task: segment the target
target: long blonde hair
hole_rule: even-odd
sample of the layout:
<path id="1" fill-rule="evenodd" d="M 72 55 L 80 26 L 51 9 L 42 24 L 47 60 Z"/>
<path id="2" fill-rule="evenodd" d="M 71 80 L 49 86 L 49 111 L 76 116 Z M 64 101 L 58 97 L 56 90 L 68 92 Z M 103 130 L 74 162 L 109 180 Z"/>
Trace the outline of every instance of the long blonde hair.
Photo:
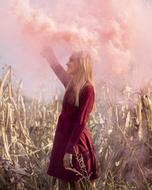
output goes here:
<path id="1" fill-rule="evenodd" d="M 73 52 L 72 54 L 72 58 L 78 65 L 78 70 L 77 72 L 69 83 L 69 85 L 67 87 L 68 90 L 71 86 L 73 88 L 75 97 L 75 106 L 79 106 L 79 98 L 80 90 L 84 87 L 87 82 L 90 82 L 92 84 L 94 83 L 93 79 L 93 75 L 92 62 L 91 57 L 87 52 L 83 51 L 79 51 L 77 52 Z"/>

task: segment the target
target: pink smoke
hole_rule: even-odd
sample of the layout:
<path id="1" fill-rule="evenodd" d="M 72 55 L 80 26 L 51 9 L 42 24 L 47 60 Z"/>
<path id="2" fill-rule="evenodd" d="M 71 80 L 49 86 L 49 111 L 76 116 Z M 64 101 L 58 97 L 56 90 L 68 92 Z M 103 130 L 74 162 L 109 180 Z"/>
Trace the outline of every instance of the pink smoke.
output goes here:
<path id="1" fill-rule="evenodd" d="M 45 10 L 40 7 L 34 8 L 32 1 L 28 0 L 13 0 L 12 2 L 13 12 L 23 28 L 23 34 L 29 41 L 30 46 L 34 48 L 34 44 L 36 44 L 35 48 L 40 51 L 45 46 L 49 44 L 57 45 L 56 51 L 58 51 L 58 47 L 62 45 L 61 52 L 64 51 L 64 47 L 68 47 L 68 51 L 75 49 L 87 49 L 92 55 L 96 63 L 95 66 L 95 70 L 98 74 L 98 78 L 102 78 L 104 76 L 106 81 L 112 77 L 116 77 L 121 75 L 127 77 L 127 81 L 131 79 L 131 83 L 135 85 L 140 84 L 144 79 L 149 80 L 151 76 L 151 72 L 149 71 L 152 65 L 152 57 L 150 53 L 152 49 L 151 40 L 150 38 L 152 30 L 151 22 L 152 14 L 152 9 L 151 4 L 143 0 L 102 0 L 84 0 L 86 1 L 78 0 L 76 4 L 72 1 L 68 0 L 56 2 L 59 6 L 55 6 L 54 10 L 50 8 L 53 11 L 49 14 L 45 14 Z"/>

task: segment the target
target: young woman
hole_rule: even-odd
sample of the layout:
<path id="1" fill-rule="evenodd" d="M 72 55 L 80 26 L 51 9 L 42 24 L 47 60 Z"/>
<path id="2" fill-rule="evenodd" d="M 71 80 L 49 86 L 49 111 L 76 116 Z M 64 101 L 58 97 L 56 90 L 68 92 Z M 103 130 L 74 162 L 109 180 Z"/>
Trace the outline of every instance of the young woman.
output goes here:
<path id="1" fill-rule="evenodd" d="M 95 181 L 98 177 L 98 170 L 95 150 L 92 141 L 89 131 L 87 127 L 87 122 L 89 118 L 89 115 L 93 108 L 95 97 L 95 93 L 93 84 L 92 79 L 92 68 L 91 59 L 90 55 L 85 52 L 74 52 L 69 59 L 67 66 L 67 71 L 59 64 L 56 57 L 53 52 L 51 48 L 44 49 L 43 55 L 47 60 L 49 64 L 66 89 L 63 101 L 61 113 L 59 117 L 55 134 L 53 146 L 50 158 L 50 161 L 47 173 L 49 175 L 59 179 L 59 183 L 60 189 L 64 190 L 68 189 L 69 184 L 72 189 L 77 190 L 76 183 L 78 180 L 87 179 L 95 186 Z"/>

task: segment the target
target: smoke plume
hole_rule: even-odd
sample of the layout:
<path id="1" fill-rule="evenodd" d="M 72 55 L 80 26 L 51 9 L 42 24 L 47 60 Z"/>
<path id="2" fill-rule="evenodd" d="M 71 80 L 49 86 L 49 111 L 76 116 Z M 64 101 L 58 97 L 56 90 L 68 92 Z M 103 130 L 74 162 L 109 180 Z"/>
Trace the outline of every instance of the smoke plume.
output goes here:
<path id="1" fill-rule="evenodd" d="M 35 81 L 33 87 L 39 86 L 41 82 L 46 86 L 50 85 L 51 78 L 56 81 L 57 80 L 43 59 L 41 58 L 40 53 L 45 46 L 50 45 L 54 48 L 56 54 L 64 67 L 64 65 L 73 50 L 83 49 L 89 51 L 93 58 L 95 76 L 99 84 L 102 79 L 103 81 L 116 83 L 124 82 L 129 84 L 135 88 L 141 88 L 146 82 L 151 81 L 151 74 L 150 70 L 152 65 L 152 38 L 151 40 L 152 26 L 151 22 L 152 16 L 152 6 L 150 1 L 142 0 L 105 0 L 82 0 L 72 1 L 68 0 L 60 1 L 46 1 L 44 5 L 41 1 L 27 0 L 13 0 L 8 4 L 11 11 L 10 15 L 14 17 L 13 18 L 20 35 L 20 42 L 24 42 L 24 47 L 18 50 L 23 55 L 23 59 L 22 63 L 16 65 L 17 70 L 21 73 L 25 70 L 30 76 L 31 81 Z M 14 37 L 18 36 L 14 29 Z M 13 39 L 9 41 L 13 43 Z"/>

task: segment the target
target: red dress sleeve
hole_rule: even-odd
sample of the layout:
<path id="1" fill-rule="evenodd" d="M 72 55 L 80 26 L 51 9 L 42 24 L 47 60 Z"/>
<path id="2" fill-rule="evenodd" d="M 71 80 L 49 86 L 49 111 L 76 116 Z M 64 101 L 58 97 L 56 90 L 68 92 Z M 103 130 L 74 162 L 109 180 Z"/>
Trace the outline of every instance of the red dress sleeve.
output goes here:
<path id="1" fill-rule="evenodd" d="M 93 108 L 94 100 L 95 96 L 93 86 L 85 86 L 80 97 L 80 101 L 79 105 L 78 116 L 76 120 L 73 124 L 73 129 L 71 134 L 65 151 L 66 153 L 75 154 L 74 150 L 74 146 L 76 145 L 83 130 L 87 121 L 88 121 L 89 115 Z"/>
<path id="2" fill-rule="evenodd" d="M 55 73 L 56 75 L 62 83 L 64 86 L 66 88 L 68 84 L 71 79 L 71 77 L 60 64 L 56 64 L 55 66 L 51 66 L 51 67 Z"/>

